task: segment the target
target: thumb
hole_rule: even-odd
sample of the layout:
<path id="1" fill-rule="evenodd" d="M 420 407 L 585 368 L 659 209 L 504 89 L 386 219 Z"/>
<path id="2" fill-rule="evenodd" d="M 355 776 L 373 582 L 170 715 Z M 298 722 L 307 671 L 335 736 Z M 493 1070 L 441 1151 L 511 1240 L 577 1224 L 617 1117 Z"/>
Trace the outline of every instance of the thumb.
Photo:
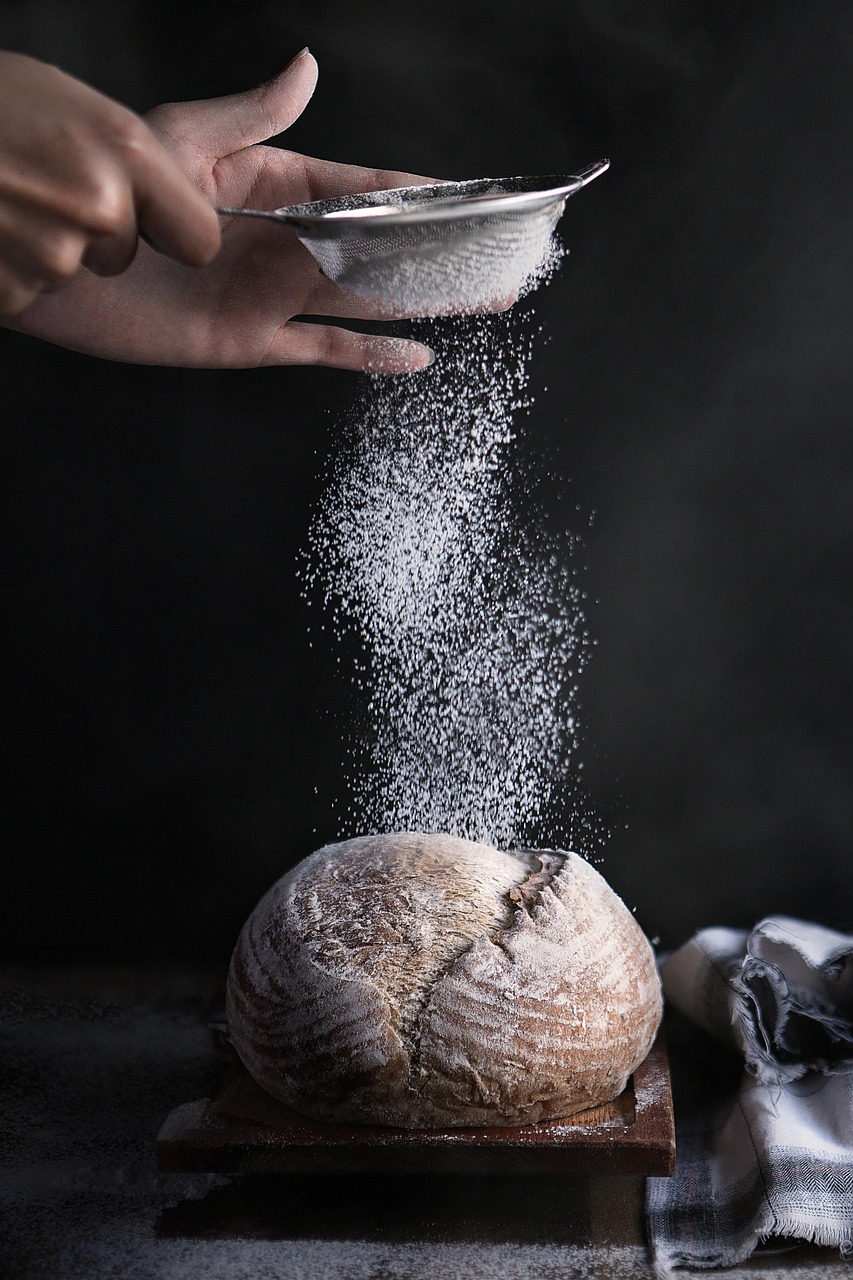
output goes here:
<path id="1" fill-rule="evenodd" d="M 193 143 L 195 149 L 217 159 L 241 149 L 266 140 L 287 129 L 299 118 L 313 94 L 318 79 L 318 65 L 306 47 L 292 59 L 284 69 L 270 80 L 252 90 L 207 100 L 170 104 L 155 109 L 145 118 L 155 131 L 170 134 L 177 143 Z"/>

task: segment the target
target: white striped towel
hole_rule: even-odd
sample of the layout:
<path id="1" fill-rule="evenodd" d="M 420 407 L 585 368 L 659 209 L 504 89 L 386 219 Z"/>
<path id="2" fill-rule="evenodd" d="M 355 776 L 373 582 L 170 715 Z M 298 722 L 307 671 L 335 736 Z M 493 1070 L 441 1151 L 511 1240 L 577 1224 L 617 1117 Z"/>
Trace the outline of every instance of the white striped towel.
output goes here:
<path id="1" fill-rule="evenodd" d="M 648 1179 L 647 1218 L 652 1255 L 659 1276 L 678 1266 L 708 1267 L 733 1265 L 750 1255 L 760 1240 L 773 1236 L 803 1238 L 853 1254 L 853 937 L 781 915 L 761 921 L 752 932 L 718 928 L 704 930 L 660 963 L 668 1008 L 677 1010 L 672 1048 L 677 1134 L 677 1170 L 671 1179 Z"/>

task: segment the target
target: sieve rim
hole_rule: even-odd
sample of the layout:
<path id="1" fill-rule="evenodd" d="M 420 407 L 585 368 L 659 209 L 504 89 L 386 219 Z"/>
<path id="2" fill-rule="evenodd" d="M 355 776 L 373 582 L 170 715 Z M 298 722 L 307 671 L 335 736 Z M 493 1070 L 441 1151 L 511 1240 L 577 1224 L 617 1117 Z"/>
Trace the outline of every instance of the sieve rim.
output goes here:
<path id="1" fill-rule="evenodd" d="M 609 160 L 603 159 L 574 174 L 539 177 L 483 178 L 462 182 L 431 183 L 362 193 L 351 196 L 280 207 L 273 215 L 302 231 L 324 238 L 346 238 L 350 234 L 382 234 L 397 228 L 516 213 L 523 214 L 567 198 L 609 169 Z M 417 202 L 405 207 L 394 206 L 393 199 L 403 200 L 418 192 Z M 446 195 L 425 195 L 425 187 L 431 192 L 447 191 Z M 360 199 L 365 203 L 350 208 L 348 202 Z"/>

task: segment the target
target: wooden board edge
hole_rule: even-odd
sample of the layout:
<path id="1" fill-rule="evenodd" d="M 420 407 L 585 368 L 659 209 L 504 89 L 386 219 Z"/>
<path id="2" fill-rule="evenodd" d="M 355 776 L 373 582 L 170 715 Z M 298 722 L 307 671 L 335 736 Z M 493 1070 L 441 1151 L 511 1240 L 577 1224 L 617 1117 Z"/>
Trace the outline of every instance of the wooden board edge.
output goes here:
<path id="1" fill-rule="evenodd" d="M 433 1140 L 419 1145 L 415 1131 L 407 1131 L 405 1144 L 279 1146 L 264 1137 L 263 1126 L 234 1121 L 211 1125 L 207 1112 L 209 1098 L 183 1104 L 169 1113 L 158 1134 L 156 1145 L 157 1166 L 163 1172 L 202 1171 L 226 1173 L 345 1172 L 503 1173 L 525 1175 L 529 1173 L 592 1173 L 670 1176 L 675 1170 L 675 1135 L 670 1077 L 665 1044 L 660 1036 L 633 1076 L 635 1120 L 623 1128 L 587 1130 L 579 1126 L 571 1141 L 552 1147 L 510 1141 L 499 1144 L 466 1144 L 463 1138 L 444 1147 Z"/>

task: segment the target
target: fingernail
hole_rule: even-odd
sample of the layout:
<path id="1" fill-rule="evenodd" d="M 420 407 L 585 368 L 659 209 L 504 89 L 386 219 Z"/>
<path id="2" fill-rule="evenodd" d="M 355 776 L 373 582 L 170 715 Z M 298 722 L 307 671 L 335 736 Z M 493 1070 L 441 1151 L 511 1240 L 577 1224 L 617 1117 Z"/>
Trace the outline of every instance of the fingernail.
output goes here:
<path id="1" fill-rule="evenodd" d="M 298 62 L 307 56 L 310 52 L 308 46 L 306 46 L 296 54 L 291 60 L 288 65 L 290 67 L 294 66 Z"/>
<path id="2" fill-rule="evenodd" d="M 421 352 L 428 352 L 429 358 L 426 364 L 411 365 L 411 367 L 398 370 L 396 375 L 412 376 L 425 371 L 435 363 L 436 358 L 436 354 L 433 349 L 422 343 L 417 343 L 418 355 Z M 411 347 L 413 344 L 406 344 Z"/>

